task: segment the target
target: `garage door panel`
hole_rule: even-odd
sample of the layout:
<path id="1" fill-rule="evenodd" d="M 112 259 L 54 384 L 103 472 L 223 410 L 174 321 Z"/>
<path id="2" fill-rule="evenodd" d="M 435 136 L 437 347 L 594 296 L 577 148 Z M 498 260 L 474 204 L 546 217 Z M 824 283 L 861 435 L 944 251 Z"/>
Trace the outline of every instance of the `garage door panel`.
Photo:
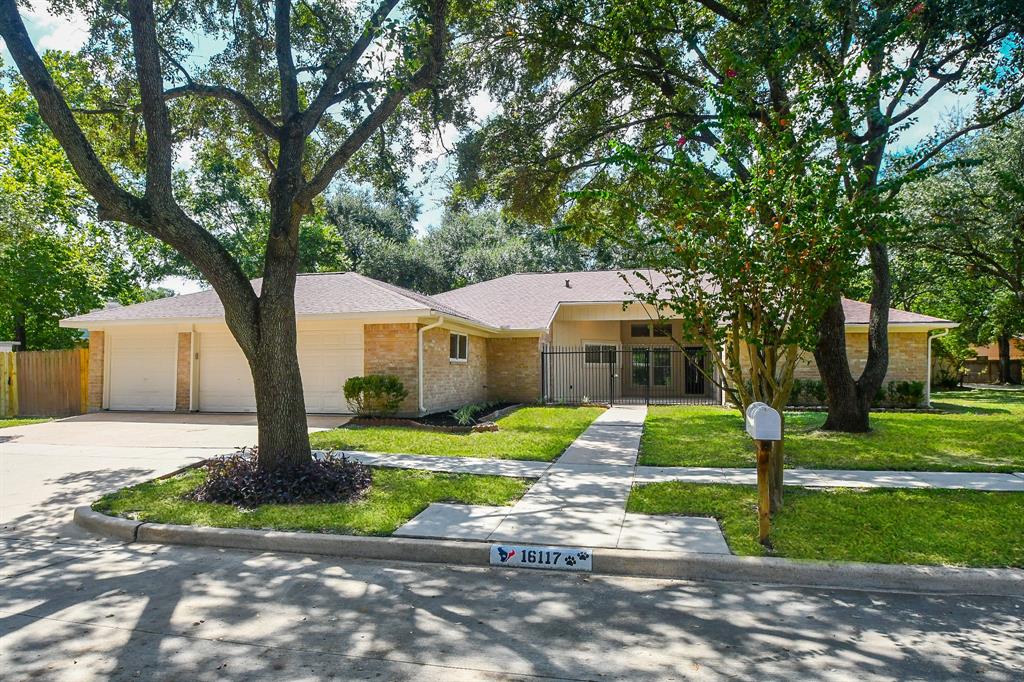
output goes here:
<path id="1" fill-rule="evenodd" d="M 108 408 L 114 410 L 170 411 L 175 409 L 177 335 L 173 332 L 149 332 L 119 331 L 108 333 L 107 339 L 109 359 L 109 381 Z"/>
<path id="2" fill-rule="evenodd" d="M 336 413 L 347 412 L 348 408 L 343 393 L 343 385 L 349 377 L 362 374 L 363 361 L 362 332 L 361 325 L 358 330 L 330 331 L 301 331 L 298 338 L 298 354 L 307 411 L 315 413 Z"/>
<path id="3" fill-rule="evenodd" d="M 297 346 L 306 410 L 311 413 L 340 413 L 349 411 L 342 390 L 345 381 L 351 376 L 362 374 L 363 362 L 362 324 L 336 330 L 299 330 Z M 255 398 L 249 366 L 233 338 L 228 332 L 207 332 L 200 335 L 199 387 L 200 409 L 204 411 L 255 411 Z"/>
<path id="4" fill-rule="evenodd" d="M 199 410 L 211 412 L 254 412 L 256 405 L 250 367 L 235 339 L 227 332 L 200 333 L 199 340 Z"/>

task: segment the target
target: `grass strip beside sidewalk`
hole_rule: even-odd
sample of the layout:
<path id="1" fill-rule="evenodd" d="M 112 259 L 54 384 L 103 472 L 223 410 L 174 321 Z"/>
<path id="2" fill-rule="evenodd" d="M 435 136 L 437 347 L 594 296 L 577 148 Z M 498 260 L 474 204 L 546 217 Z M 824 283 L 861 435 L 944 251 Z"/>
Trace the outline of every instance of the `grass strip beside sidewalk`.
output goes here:
<path id="1" fill-rule="evenodd" d="M 756 486 L 670 482 L 637 487 L 631 494 L 627 508 L 629 512 L 713 517 L 718 519 L 732 551 L 740 555 L 768 555 L 799 559 L 988 567 L 1024 567 L 1024 493 L 957 490 L 881 489 L 827 489 L 786 488 L 783 510 L 773 519 L 771 538 L 775 553 L 766 553 L 757 541 Z"/>

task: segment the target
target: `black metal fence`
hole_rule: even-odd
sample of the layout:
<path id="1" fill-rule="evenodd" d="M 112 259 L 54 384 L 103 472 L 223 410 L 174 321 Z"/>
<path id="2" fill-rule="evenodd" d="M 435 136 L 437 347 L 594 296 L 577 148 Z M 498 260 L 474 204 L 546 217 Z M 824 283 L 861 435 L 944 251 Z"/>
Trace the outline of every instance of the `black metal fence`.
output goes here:
<path id="1" fill-rule="evenodd" d="M 709 364 L 702 347 L 680 349 L 674 346 L 630 346 L 587 344 L 581 347 L 545 347 L 541 354 L 542 397 L 546 404 L 576 404 L 590 402 L 621 404 L 719 404 L 719 394 L 714 384 L 706 378 Z"/>

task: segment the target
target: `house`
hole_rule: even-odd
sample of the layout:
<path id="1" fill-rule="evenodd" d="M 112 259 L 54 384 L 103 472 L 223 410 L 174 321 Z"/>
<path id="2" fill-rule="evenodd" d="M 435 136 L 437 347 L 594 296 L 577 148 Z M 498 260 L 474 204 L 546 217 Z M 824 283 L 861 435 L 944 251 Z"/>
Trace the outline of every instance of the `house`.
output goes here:
<path id="1" fill-rule="evenodd" d="M 965 380 L 972 383 L 998 383 L 1000 375 L 999 368 L 999 347 L 997 343 L 992 343 L 985 346 L 971 346 L 976 356 L 965 364 L 966 373 Z M 1019 383 L 1022 379 L 1022 366 L 1024 366 L 1024 337 L 1010 339 L 1010 376 Z"/>
<path id="2" fill-rule="evenodd" d="M 312 413 L 346 413 L 342 387 L 350 375 L 397 374 L 410 393 L 400 409 L 405 414 L 426 414 L 486 400 L 525 402 L 641 401 L 646 402 L 719 402 L 721 397 L 699 369 L 708 367 L 696 343 L 679 350 L 670 337 L 680 338 L 681 323 L 653 324 L 644 306 L 628 302 L 627 287 L 617 271 L 514 274 L 430 297 L 350 272 L 299 275 L 296 286 L 297 347 L 307 410 Z M 89 409 L 232 412 L 256 410 L 248 364 L 224 323 L 222 306 L 214 291 L 207 291 L 101 310 L 63 320 L 61 325 L 88 330 L 90 344 Z M 890 314 L 890 365 L 887 380 L 928 381 L 930 333 L 955 323 L 893 309 Z M 862 367 L 866 354 L 869 305 L 845 300 L 849 354 L 854 372 Z M 805 358 L 797 372 L 800 377 L 817 377 L 812 359 Z"/>

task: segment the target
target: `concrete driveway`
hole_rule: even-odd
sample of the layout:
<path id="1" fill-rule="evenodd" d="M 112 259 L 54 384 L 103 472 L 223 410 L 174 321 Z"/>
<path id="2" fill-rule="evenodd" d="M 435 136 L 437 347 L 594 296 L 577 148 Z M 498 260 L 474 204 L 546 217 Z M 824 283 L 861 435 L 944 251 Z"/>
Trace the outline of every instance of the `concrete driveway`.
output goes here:
<path id="1" fill-rule="evenodd" d="M 104 493 L 174 471 L 189 463 L 257 443 L 256 418 L 254 414 L 195 414 L 103 412 L 26 426 L 0 429 L 0 529 L 9 532 L 40 532 L 77 537 L 85 537 L 70 521 L 74 507 L 92 502 Z M 347 422 L 346 416 L 309 415 L 310 432 L 328 429 Z"/>

